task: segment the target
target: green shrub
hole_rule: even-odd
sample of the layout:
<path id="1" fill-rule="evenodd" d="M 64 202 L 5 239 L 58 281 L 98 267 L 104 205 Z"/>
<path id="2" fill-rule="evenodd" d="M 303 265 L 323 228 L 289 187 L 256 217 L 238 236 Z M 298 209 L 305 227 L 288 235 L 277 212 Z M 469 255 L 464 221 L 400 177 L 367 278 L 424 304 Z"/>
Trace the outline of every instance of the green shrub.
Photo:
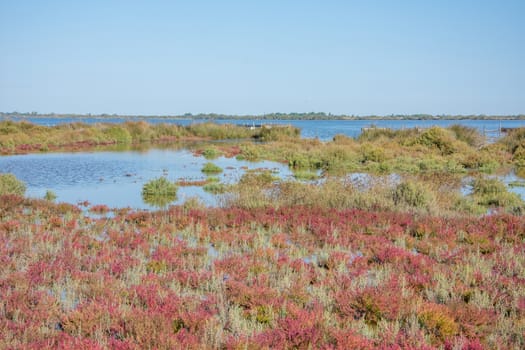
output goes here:
<path id="1" fill-rule="evenodd" d="M 150 139 L 152 138 L 157 140 L 161 140 L 167 138 L 176 138 L 187 135 L 187 133 L 183 127 L 178 125 L 163 123 L 159 123 L 161 124 L 150 125 L 151 133 Z"/>
<path id="2" fill-rule="evenodd" d="M 525 141 L 523 141 L 513 149 L 512 154 L 512 160 L 518 168 L 519 167 L 525 167 Z"/>
<path id="3" fill-rule="evenodd" d="M 515 170 L 516 177 L 517 176 L 521 178 L 525 178 L 525 166 L 523 167 L 517 167 Z"/>
<path id="4" fill-rule="evenodd" d="M 21 123 L 18 123 L 8 120 L 4 121 L 0 121 L 0 134 L 3 135 L 7 135 L 17 133 L 21 130 L 20 129 Z"/>
<path id="5" fill-rule="evenodd" d="M 356 297 L 351 303 L 351 308 L 355 310 L 357 314 L 363 314 L 365 323 L 371 326 L 377 326 L 378 322 L 382 320 L 383 315 L 379 306 L 373 295 L 362 294 Z"/>
<path id="6" fill-rule="evenodd" d="M 45 195 L 44 198 L 46 200 L 50 201 L 54 201 L 57 197 L 57 196 L 53 191 L 49 190 L 47 190 Z"/>
<path id="7" fill-rule="evenodd" d="M 195 136 L 200 137 L 210 138 L 215 140 L 230 139 L 245 139 L 253 137 L 256 135 L 256 132 L 245 127 L 229 124 L 221 124 L 206 122 L 208 123 L 200 123 L 192 124 L 186 127 L 187 132 L 191 135 Z"/>
<path id="8" fill-rule="evenodd" d="M 386 158 L 384 151 L 382 148 L 372 144 L 368 143 L 363 143 L 360 150 L 362 156 L 361 160 L 363 163 L 368 162 L 381 162 L 385 160 Z"/>
<path id="9" fill-rule="evenodd" d="M 451 130 L 454 133 L 457 140 L 462 141 L 473 147 L 478 147 L 483 144 L 484 138 L 479 132 L 476 128 L 466 126 L 458 124 L 454 124 L 447 129 Z"/>
<path id="10" fill-rule="evenodd" d="M 488 178 L 480 177 L 475 179 L 472 185 L 473 187 L 473 194 L 480 196 L 496 196 L 501 194 L 507 192 L 505 184 L 496 178 Z"/>
<path id="11" fill-rule="evenodd" d="M 256 139 L 260 139 L 264 141 L 273 141 L 286 140 L 291 138 L 294 139 L 298 138 L 300 135 L 300 129 L 290 125 L 264 125 L 259 129 L 259 133 L 255 137 Z"/>
<path id="12" fill-rule="evenodd" d="M 446 162 L 446 166 L 445 167 L 447 172 L 454 174 L 458 174 L 465 173 L 466 171 L 462 164 L 458 163 L 456 160 L 452 159 L 451 159 Z"/>
<path id="13" fill-rule="evenodd" d="M 272 202 L 274 206 L 300 206 L 326 208 L 336 209 L 361 208 L 363 209 L 392 208 L 390 201 L 386 196 L 384 189 L 385 185 L 383 184 L 377 186 L 370 184 L 371 187 L 364 189 L 359 189 L 350 182 L 339 178 L 329 177 L 321 184 L 316 184 L 302 183 L 295 181 L 287 181 L 279 183 L 272 193 Z"/>
<path id="14" fill-rule="evenodd" d="M 220 156 L 220 152 L 215 148 L 207 148 L 204 150 L 202 155 L 207 159 L 214 159 Z"/>
<path id="15" fill-rule="evenodd" d="M 521 198 L 517 194 L 509 192 L 506 187 L 505 184 L 496 178 L 487 178 L 479 177 L 473 181 L 473 196 L 476 198 L 479 205 L 505 208 L 509 211 L 519 213 L 524 209 L 525 204 Z"/>
<path id="16" fill-rule="evenodd" d="M 26 185 L 21 181 L 16 178 L 13 174 L 6 173 L 4 174 L 0 174 L 0 195 L 11 194 L 24 195 L 26 190 Z"/>
<path id="17" fill-rule="evenodd" d="M 216 183 L 220 182 L 220 181 L 219 177 L 213 176 L 208 176 L 206 180 L 208 184 L 209 183 Z"/>
<path id="18" fill-rule="evenodd" d="M 226 206 L 249 208 L 257 208 L 277 205 L 275 204 L 270 197 L 270 191 L 274 185 L 274 182 L 279 179 L 273 175 L 271 171 L 260 171 L 256 172 L 252 171 L 247 171 L 241 178 L 238 183 L 228 188 L 228 193 L 223 199 Z"/>
<path id="19" fill-rule="evenodd" d="M 431 148 L 436 148 L 444 155 L 449 155 L 455 152 L 454 142 L 455 140 L 454 134 L 450 131 L 442 128 L 436 127 L 431 128 L 427 129 L 416 139 L 415 143 Z"/>
<path id="20" fill-rule="evenodd" d="M 409 173 L 414 174 L 419 172 L 420 168 L 419 164 L 416 164 L 416 159 L 406 156 L 399 156 L 392 160 L 392 170 L 399 173 Z"/>
<path id="21" fill-rule="evenodd" d="M 188 198 L 187 198 L 182 205 L 182 206 L 185 211 L 194 210 L 204 210 L 206 207 L 205 203 L 198 197 L 193 196 Z"/>
<path id="22" fill-rule="evenodd" d="M 132 139 L 131 135 L 128 130 L 120 126 L 111 126 L 103 131 L 106 139 L 107 137 L 110 141 L 118 143 L 131 143 Z"/>
<path id="23" fill-rule="evenodd" d="M 336 134 L 333 138 L 333 143 L 339 145 L 351 145 L 355 144 L 355 139 L 352 138 L 343 134 Z"/>
<path id="24" fill-rule="evenodd" d="M 133 141 L 150 141 L 153 137 L 153 133 L 151 129 L 151 125 L 144 121 L 140 121 L 136 122 L 127 121 L 123 125 L 127 130 L 131 137 Z"/>
<path id="25" fill-rule="evenodd" d="M 444 305 L 428 304 L 418 314 L 418 320 L 421 326 L 428 330 L 434 338 L 442 340 L 448 339 L 455 335 L 459 332 L 459 327 L 452 316 L 448 308 Z"/>
<path id="26" fill-rule="evenodd" d="M 319 178 L 319 177 L 316 172 L 300 170 L 294 172 L 294 178 L 298 180 L 309 181 L 315 180 Z"/>
<path id="27" fill-rule="evenodd" d="M 222 168 L 210 162 L 209 162 L 205 164 L 201 170 L 203 173 L 208 174 L 217 174 L 222 172 L 223 170 Z"/>
<path id="28" fill-rule="evenodd" d="M 299 170 L 300 169 L 311 169 L 311 163 L 310 159 L 307 155 L 303 154 L 293 154 L 288 161 L 288 164 L 290 168 Z"/>
<path id="29" fill-rule="evenodd" d="M 152 180 L 147 183 L 143 186 L 142 193 L 149 195 L 171 195 L 177 193 L 177 188 L 176 184 L 169 181 L 164 177 L 160 177 Z"/>
<path id="30" fill-rule="evenodd" d="M 210 193 L 215 194 L 221 194 L 226 192 L 228 187 L 224 184 L 217 182 L 212 182 L 203 186 L 203 190 Z"/>
<path id="31" fill-rule="evenodd" d="M 477 201 L 474 200 L 470 197 L 466 197 L 462 196 L 457 198 L 454 204 L 453 209 L 453 210 L 467 213 L 477 215 L 481 215 L 485 213 L 486 213 L 486 208 L 478 204 Z"/>
<path id="32" fill-rule="evenodd" d="M 392 193 L 392 199 L 396 205 L 403 205 L 407 206 L 421 209 L 426 208 L 430 205 L 433 200 L 433 195 L 429 189 L 422 184 L 410 181 L 406 181 L 397 185 L 394 189 Z"/>
<path id="33" fill-rule="evenodd" d="M 280 179 L 271 173 L 273 172 L 266 170 L 268 171 L 256 171 L 258 172 L 251 171 L 247 172 L 243 175 L 239 181 L 239 185 L 247 187 L 266 187 L 273 184 L 276 181 Z"/>
<path id="34" fill-rule="evenodd" d="M 445 169 L 446 165 L 445 161 L 441 158 L 427 157 L 421 159 L 418 163 L 418 164 L 420 171 L 425 172 L 434 172 L 441 171 Z"/>
<path id="35" fill-rule="evenodd" d="M 160 207 L 164 207 L 177 199 L 177 192 L 178 188 L 175 183 L 170 182 L 164 177 L 159 177 L 161 178 L 154 179 L 145 184 L 142 189 L 142 197 L 145 203 L 155 206 Z"/>
<path id="36" fill-rule="evenodd" d="M 483 163 L 479 168 L 479 171 L 486 174 L 491 174 L 495 172 L 500 166 L 500 165 L 497 161 L 493 160 Z"/>
<path id="37" fill-rule="evenodd" d="M 418 128 L 405 129 L 401 129 L 397 130 L 386 128 L 371 127 L 362 131 L 358 138 L 359 141 L 367 141 L 372 142 L 377 140 L 381 138 L 393 140 L 394 139 L 405 139 L 409 137 L 412 137 L 418 133 Z"/>
<path id="38" fill-rule="evenodd" d="M 272 309 L 271 306 L 267 305 L 261 305 L 256 308 L 255 316 L 255 320 L 259 323 L 267 325 L 271 324 L 274 318 L 274 314 Z"/>
<path id="39" fill-rule="evenodd" d="M 241 152 L 237 157 L 238 160 L 241 160 L 256 161 L 262 158 L 261 152 L 261 148 L 260 146 L 250 143 L 248 144 L 242 144 L 240 147 Z"/>
<path id="40" fill-rule="evenodd" d="M 525 145 L 525 128 L 519 128 L 511 130 L 506 136 L 505 136 L 497 142 L 505 146 L 506 150 L 514 154 L 519 146 L 521 146 Z"/>
<path id="41" fill-rule="evenodd" d="M 187 327 L 184 322 L 181 318 L 175 318 L 177 319 L 173 320 L 172 325 L 173 333 L 177 333 L 181 330 L 187 328 Z"/>
<path id="42" fill-rule="evenodd" d="M 486 150 L 470 150 L 472 151 L 465 152 L 458 160 L 465 168 L 474 170 L 478 170 L 485 173 L 491 173 L 497 169 L 501 164 L 497 161 L 498 157 L 495 157 L 490 151 Z"/>

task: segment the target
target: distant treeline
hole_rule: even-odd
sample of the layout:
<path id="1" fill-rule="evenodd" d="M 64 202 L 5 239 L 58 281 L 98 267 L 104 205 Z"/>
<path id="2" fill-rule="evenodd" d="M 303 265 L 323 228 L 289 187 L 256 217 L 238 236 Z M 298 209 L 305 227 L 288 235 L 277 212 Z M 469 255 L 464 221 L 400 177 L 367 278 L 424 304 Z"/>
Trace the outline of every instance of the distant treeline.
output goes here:
<path id="1" fill-rule="evenodd" d="M 54 113 L 42 114 L 35 112 L 26 113 L 16 112 L 0 112 L 0 117 L 7 118 L 11 117 L 26 118 L 36 118 L 40 117 L 45 118 L 118 118 L 155 118 L 178 119 L 197 119 L 201 120 L 240 119 L 279 120 L 428 120 L 432 119 L 439 120 L 461 120 L 465 119 L 476 120 L 525 120 L 525 114 L 509 115 L 486 115 L 482 114 L 474 115 L 445 115 L 415 114 L 405 115 L 401 114 L 379 115 L 368 115 L 364 116 L 340 114 L 335 114 L 320 112 L 292 113 L 271 113 L 259 115 L 234 115 L 210 113 L 202 113 L 196 114 L 188 113 L 180 115 L 128 115 L 106 114 L 72 114 Z"/>

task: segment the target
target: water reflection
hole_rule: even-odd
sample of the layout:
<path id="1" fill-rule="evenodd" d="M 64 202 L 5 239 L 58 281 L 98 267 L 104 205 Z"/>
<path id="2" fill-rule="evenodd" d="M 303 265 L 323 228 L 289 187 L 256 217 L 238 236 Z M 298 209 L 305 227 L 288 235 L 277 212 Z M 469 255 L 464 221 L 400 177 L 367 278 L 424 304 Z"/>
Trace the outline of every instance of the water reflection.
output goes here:
<path id="1" fill-rule="evenodd" d="M 176 201 L 177 197 L 177 186 L 164 177 L 161 177 L 156 179 L 152 180 L 144 185 L 142 189 L 142 198 L 145 203 L 158 208 L 165 208 L 172 202 Z M 163 173 L 167 171 L 166 169 L 163 169 Z"/>
<path id="2" fill-rule="evenodd" d="M 216 195 L 205 192 L 201 186 L 189 186 L 179 187 L 176 199 L 167 203 L 168 199 L 156 203 L 148 199 L 144 202 L 141 193 L 143 185 L 152 179 L 164 176 L 170 181 L 175 182 L 181 179 L 192 181 L 206 180 L 206 175 L 201 172 L 203 165 L 209 161 L 202 157 L 195 157 L 189 149 L 182 148 L 182 144 L 163 148 L 91 152 L 33 154 L 0 157 L 0 172 L 12 173 L 27 184 L 27 196 L 42 198 L 49 189 L 57 195 L 56 201 L 61 202 L 77 203 L 86 200 L 93 204 L 104 204 L 113 208 L 129 207 L 139 209 L 152 209 L 172 203 L 181 205 L 188 199 L 196 197 L 208 205 L 215 206 L 218 204 Z M 212 162 L 225 170 L 218 177 L 220 182 L 227 184 L 237 182 L 247 169 L 266 168 L 275 170 L 281 178 L 291 178 L 292 174 L 287 165 L 268 161 L 256 162 L 240 161 L 233 158 L 218 157 Z"/>
<path id="3" fill-rule="evenodd" d="M 176 201 L 178 199 L 177 198 L 176 194 L 152 194 L 142 193 L 142 198 L 144 203 L 150 206 L 161 209 L 164 209 L 168 207 L 168 205 Z"/>

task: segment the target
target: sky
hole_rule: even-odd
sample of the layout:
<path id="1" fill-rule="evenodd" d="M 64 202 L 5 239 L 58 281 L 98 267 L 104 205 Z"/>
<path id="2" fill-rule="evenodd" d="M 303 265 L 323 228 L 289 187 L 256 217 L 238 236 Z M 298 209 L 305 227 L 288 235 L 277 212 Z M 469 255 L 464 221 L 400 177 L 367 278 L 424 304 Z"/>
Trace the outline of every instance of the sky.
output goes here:
<path id="1" fill-rule="evenodd" d="M 177 115 L 186 113 L 261 114 L 275 112 L 320 112 L 351 115 L 430 114 L 525 114 L 525 0 L 392 1 L 278 0 L 167 1 L 67 0 L 0 0 L 0 112 L 72 113 L 154 115 Z"/>

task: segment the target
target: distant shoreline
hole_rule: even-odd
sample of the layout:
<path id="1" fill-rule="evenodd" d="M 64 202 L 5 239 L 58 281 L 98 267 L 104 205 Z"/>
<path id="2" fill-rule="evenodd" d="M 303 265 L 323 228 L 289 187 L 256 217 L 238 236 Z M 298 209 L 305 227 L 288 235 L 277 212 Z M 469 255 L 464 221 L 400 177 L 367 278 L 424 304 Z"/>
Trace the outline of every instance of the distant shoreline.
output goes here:
<path id="1" fill-rule="evenodd" d="M 142 119 L 192 120 L 276 120 L 346 120 L 350 121 L 357 120 L 525 120 L 525 114 L 513 115 L 429 115 L 425 114 L 403 115 L 386 115 L 382 116 L 372 115 L 365 116 L 345 115 L 337 115 L 322 113 L 273 113 L 261 115 L 241 115 L 209 114 L 160 115 L 128 115 L 106 114 L 71 114 L 63 113 L 57 114 L 53 113 L 47 114 L 34 113 L 4 112 L 0 112 L 0 118 L 4 119 L 15 118 L 52 118 L 61 119 L 66 118 L 91 119 L 116 119 L 114 118 L 135 120 Z"/>

